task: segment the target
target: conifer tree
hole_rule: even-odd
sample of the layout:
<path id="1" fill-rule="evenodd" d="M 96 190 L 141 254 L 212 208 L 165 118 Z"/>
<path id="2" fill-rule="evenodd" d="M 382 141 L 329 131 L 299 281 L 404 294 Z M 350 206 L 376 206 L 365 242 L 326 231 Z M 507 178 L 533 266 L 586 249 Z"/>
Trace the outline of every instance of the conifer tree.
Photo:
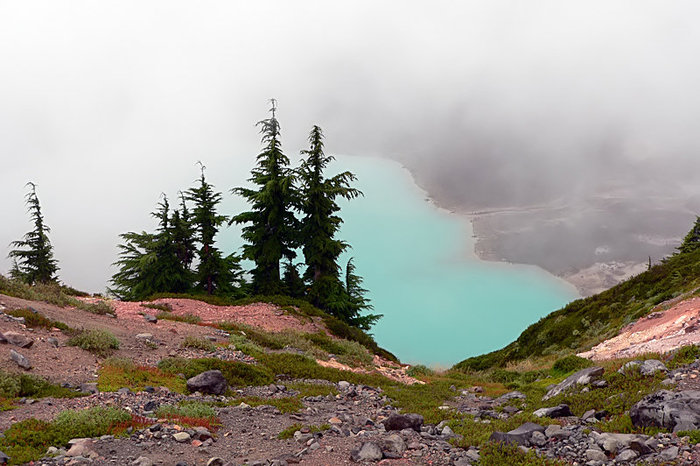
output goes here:
<path id="1" fill-rule="evenodd" d="M 289 168 L 289 159 L 282 151 L 280 139 L 280 129 L 276 114 L 276 103 L 273 98 L 270 118 L 258 122 L 262 136 L 263 150 L 257 157 L 257 164 L 251 172 L 252 176 L 249 181 L 256 185 L 256 189 L 237 187 L 231 191 L 245 198 L 250 205 L 250 210 L 234 216 L 229 223 L 244 224 L 242 235 L 245 242 L 242 255 L 256 263 L 252 272 L 253 282 L 253 291 L 258 294 L 270 295 L 279 294 L 285 290 L 280 275 L 280 263 L 283 258 L 292 259 L 296 256 L 294 249 L 296 245 L 297 221 L 292 211 L 298 201 L 294 185 L 294 174 Z"/>
<path id="2" fill-rule="evenodd" d="M 283 278 L 285 294 L 294 298 L 301 298 L 305 296 L 306 290 L 305 284 L 299 272 L 299 268 L 300 264 L 294 264 L 290 259 L 284 263 L 284 271 Z"/>
<path id="3" fill-rule="evenodd" d="M 171 219 L 172 233 L 172 238 L 176 251 L 177 255 L 184 267 L 189 270 L 191 266 L 196 253 L 195 238 L 195 230 L 192 224 L 190 214 L 186 202 L 184 194 L 180 191 L 180 208 L 174 211 Z"/>
<path id="4" fill-rule="evenodd" d="M 34 229 L 24 235 L 23 239 L 11 243 L 11 247 L 17 248 L 10 251 L 8 257 L 13 259 L 13 266 L 10 272 L 11 277 L 32 285 L 38 283 L 48 283 L 57 281 L 58 264 L 53 255 L 53 247 L 47 235 L 51 229 L 44 223 L 44 219 L 34 183 L 29 182 L 30 191 L 26 194 L 26 203 L 31 217 L 34 223 Z"/>
<path id="5" fill-rule="evenodd" d="M 700 249 L 700 217 L 696 216 L 696 220 L 692 228 L 685 237 L 682 243 L 678 249 L 680 253 L 690 253 Z"/>
<path id="6" fill-rule="evenodd" d="M 347 315 L 345 320 L 351 325 L 355 326 L 363 330 L 369 330 L 374 323 L 383 316 L 380 314 L 373 314 L 361 315 L 363 311 L 373 310 L 373 306 L 365 296 L 367 290 L 362 287 L 363 279 L 355 273 L 355 266 L 353 262 L 353 258 L 350 258 L 346 264 L 345 279 L 345 290 L 349 298 L 349 303 L 347 307 Z"/>
<path id="7" fill-rule="evenodd" d="M 119 235 L 125 242 L 117 246 L 120 250 L 120 259 L 114 264 L 119 266 L 120 270 L 111 279 L 113 286 L 110 291 L 121 299 L 130 300 L 141 300 L 159 292 L 180 293 L 188 291 L 192 285 L 192 272 L 182 263 L 173 239 L 173 229 L 170 222 L 169 209 L 169 203 L 165 195 L 155 211 L 151 215 L 158 220 L 158 227 L 154 234 L 143 232 L 139 233 L 129 232 Z"/>
<path id="8" fill-rule="evenodd" d="M 347 242 L 334 238 L 342 223 L 342 219 L 337 214 L 340 209 L 336 201 L 337 197 L 352 199 L 363 194 L 359 190 L 350 186 L 351 182 L 356 180 L 355 175 L 347 171 L 326 179 L 323 172 L 334 158 L 324 153 L 323 133 L 320 127 L 314 126 L 309 135 L 310 149 L 301 152 L 305 157 L 299 170 L 299 177 L 301 181 L 301 209 L 303 216 L 300 235 L 306 266 L 304 278 L 312 284 L 307 297 L 313 304 L 333 314 L 342 314 L 342 283 L 340 279 L 340 267 L 337 259 L 348 246 Z"/>
<path id="9" fill-rule="evenodd" d="M 196 233 L 196 239 L 199 244 L 197 269 L 196 267 L 197 286 L 208 294 L 232 292 L 242 282 L 240 260 L 234 253 L 224 258 L 214 244 L 215 237 L 221 225 L 229 219 L 225 216 L 217 213 L 217 206 L 221 201 L 222 196 L 220 192 L 214 192 L 213 187 L 206 180 L 204 173 L 206 167 L 200 163 L 201 173 L 198 186 L 189 189 L 186 194 L 186 198 L 194 204 L 192 212 L 192 224 Z"/>

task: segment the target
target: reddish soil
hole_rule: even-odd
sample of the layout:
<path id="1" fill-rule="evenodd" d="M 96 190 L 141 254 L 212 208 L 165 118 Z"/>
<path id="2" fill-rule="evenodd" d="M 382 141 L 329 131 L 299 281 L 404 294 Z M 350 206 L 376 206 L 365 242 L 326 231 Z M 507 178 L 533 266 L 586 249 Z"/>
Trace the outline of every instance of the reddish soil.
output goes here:
<path id="1" fill-rule="evenodd" d="M 654 312 L 621 330 L 618 335 L 597 345 L 589 351 L 579 354 L 579 356 L 595 360 L 631 357 L 645 353 L 665 353 L 680 347 L 693 344 L 700 344 L 700 298 L 696 297 L 666 305 L 660 305 Z"/>

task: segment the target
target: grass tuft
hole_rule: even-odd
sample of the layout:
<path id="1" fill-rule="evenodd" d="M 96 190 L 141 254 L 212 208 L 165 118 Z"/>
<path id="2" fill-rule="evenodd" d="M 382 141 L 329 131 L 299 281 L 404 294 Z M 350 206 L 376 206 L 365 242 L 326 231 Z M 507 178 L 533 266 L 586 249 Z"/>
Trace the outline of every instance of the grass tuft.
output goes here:
<path id="1" fill-rule="evenodd" d="M 115 350 L 119 348 L 120 344 L 117 338 L 110 332 L 106 330 L 96 329 L 85 330 L 74 336 L 68 340 L 67 344 L 71 346 L 76 346 L 99 356 L 105 357 L 112 353 Z"/>

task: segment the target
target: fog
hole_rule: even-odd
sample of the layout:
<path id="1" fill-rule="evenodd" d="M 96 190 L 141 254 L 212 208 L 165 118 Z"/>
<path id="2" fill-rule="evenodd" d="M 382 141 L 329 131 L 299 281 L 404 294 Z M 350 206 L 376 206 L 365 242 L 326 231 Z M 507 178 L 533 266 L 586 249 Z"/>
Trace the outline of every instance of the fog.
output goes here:
<path id="1" fill-rule="evenodd" d="M 163 191 L 172 197 L 193 183 L 201 159 L 213 184 L 222 192 L 245 181 L 260 143 L 254 122 L 266 117 L 269 97 L 278 99 L 284 149 L 293 157 L 304 147 L 306 135 L 314 123 L 325 128 L 328 152 L 389 157 L 402 161 L 441 206 L 466 213 L 480 212 L 478 233 L 490 237 L 488 257 L 540 264 L 555 273 L 601 261 L 642 261 L 671 252 L 700 209 L 699 167 L 700 75 L 700 31 L 696 26 L 700 5 L 692 1 L 543 1 L 259 2 L 105 1 L 0 1 L 0 274 L 9 270 L 6 245 L 31 229 L 23 199 L 27 180 L 36 183 L 64 282 L 91 291 L 102 291 L 111 273 L 119 232 L 153 228 L 149 215 Z M 230 251 L 239 246 L 234 229 L 225 231 L 221 240 Z M 241 203 L 227 194 L 224 209 L 233 214 Z"/>

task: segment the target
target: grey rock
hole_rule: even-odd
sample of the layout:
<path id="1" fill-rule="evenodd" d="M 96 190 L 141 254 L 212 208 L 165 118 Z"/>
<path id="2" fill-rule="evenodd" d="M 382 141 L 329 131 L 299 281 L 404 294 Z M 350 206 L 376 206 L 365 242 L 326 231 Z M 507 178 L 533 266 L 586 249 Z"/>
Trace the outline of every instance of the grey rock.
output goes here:
<path id="1" fill-rule="evenodd" d="M 10 352 L 10 357 L 12 361 L 13 361 L 22 368 L 28 370 L 32 368 L 31 361 L 23 355 L 11 349 Z"/>
<path id="2" fill-rule="evenodd" d="M 469 449 L 466 453 L 465 455 L 469 460 L 473 462 L 477 462 L 481 459 L 480 455 L 478 451 L 474 449 Z"/>
<path id="3" fill-rule="evenodd" d="M 218 370 L 209 370 L 187 380 L 187 388 L 192 392 L 198 391 L 202 393 L 220 395 L 225 393 L 228 385 L 222 373 Z"/>
<path id="4" fill-rule="evenodd" d="M 556 385 L 551 389 L 548 392 L 543 398 L 543 400 L 547 400 L 564 392 L 576 386 L 589 384 L 601 377 L 605 369 L 596 366 L 583 369 L 573 374 L 560 383 Z"/>
<path id="5" fill-rule="evenodd" d="M 450 437 L 455 436 L 455 434 L 453 430 L 448 426 L 445 426 L 442 428 L 441 435 Z"/>
<path id="6" fill-rule="evenodd" d="M 382 452 L 380 447 L 376 443 L 370 442 L 364 443 L 358 448 L 351 451 L 351 460 L 355 462 L 370 461 L 378 461 L 382 459 Z"/>
<path id="7" fill-rule="evenodd" d="M 57 338 L 53 337 L 49 337 L 47 340 L 48 343 L 54 347 L 57 348 L 59 347 L 59 342 Z"/>
<path id="8" fill-rule="evenodd" d="M 207 466 L 224 466 L 224 461 L 222 458 L 218 457 L 213 457 L 209 459 L 206 465 Z"/>
<path id="9" fill-rule="evenodd" d="M 149 411 L 151 412 L 156 410 L 160 406 L 159 402 L 154 400 L 150 400 L 143 406 L 143 410 L 145 411 Z"/>
<path id="10" fill-rule="evenodd" d="M 84 393 L 94 394 L 98 393 L 97 383 L 84 383 L 80 385 L 80 391 Z"/>
<path id="11" fill-rule="evenodd" d="M 149 333 L 140 333 L 135 336 L 135 338 L 143 340 L 148 340 L 153 338 L 153 335 Z"/>
<path id="12" fill-rule="evenodd" d="M 416 432 L 420 432 L 424 421 L 423 416 L 416 414 L 404 414 L 406 415 L 392 413 L 383 423 L 387 431 L 399 430 L 407 429 L 407 428 L 415 430 Z"/>
<path id="13" fill-rule="evenodd" d="M 147 457 L 143 456 L 141 456 L 131 463 L 132 466 L 153 466 L 153 463 L 151 459 Z"/>
<path id="14" fill-rule="evenodd" d="M 677 446 L 672 446 L 660 452 L 660 457 L 665 461 L 671 461 L 675 460 L 678 456 L 679 454 L 679 450 Z"/>
<path id="15" fill-rule="evenodd" d="M 489 439 L 491 441 L 515 444 L 522 446 L 529 446 L 531 437 L 534 432 L 544 432 L 545 428 L 538 424 L 528 422 L 515 429 L 508 432 L 493 432 Z"/>
<path id="16" fill-rule="evenodd" d="M 563 404 L 553 407 L 545 408 L 541 408 L 533 412 L 533 415 L 537 417 L 544 417 L 555 418 L 572 416 L 569 406 L 565 404 Z"/>
<path id="17" fill-rule="evenodd" d="M 174 434 L 173 433 L 173 437 L 176 441 L 181 443 L 189 441 L 191 438 L 190 434 L 186 432 L 179 432 Z"/>
<path id="18" fill-rule="evenodd" d="M 19 333 L 15 332 L 7 332 L 3 334 L 5 340 L 9 343 L 15 346 L 22 348 L 30 348 L 34 344 L 34 340 Z"/>
<path id="19" fill-rule="evenodd" d="M 7 340 L 1 332 L 0 334 L 0 344 L 7 344 L 8 342 Z"/>
<path id="20" fill-rule="evenodd" d="M 585 453 L 586 459 L 593 461 L 599 461 L 606 462 L 607 460 L 607 456 L 601 451 L 600 450 L 591 448 L 592 449 L 587 449 Z"/>
<path id="21" fill-rule="evenodd" d="M 394 433 L 388 436 L 382 440 L 380 447 L 382 452 L 386 458 L 397 459 L 402 457 L 406 449 L 406 445 L 403 439 L 400 435 Z"/>
<path id="22" fill-rule="evenodd" d="M 668 368 L 659 360 L 653 359 L 648 360 L 640 361 L 639 360 L 631 361 L 623 365 L 618 371 L 619 373 L 624 374 L 636 367 L 638 367 L 641 375 L 648 376 L 653 375 L 660 371 L 666 373 L 668 372 Z"/>
<path id="23" fill-rule="evenodd" d="M 0 464 L 6 464 L 10 462 L 11 457 L 10 457 L 4 453 L 5 452 L 0 451 Z"/>
<path id="24" fill-rule="evenodd" d="M 348 390 L 351 386 L 351 384 L 349 382 L 345 381 L 339 381 L 338 384 L 338 388 L 341 390 Z"/>
<path id="25" fill-rule="evenodd" d="M 619 462 L 627 462 L 631 461 L 635 459 L 639 456 L 639 454 L 633 450 L 629 449 L 626 449 L 619 453 L 616 457 L 616 461 Z"/>
<path id="26" fill-rule="evenodd" d="M 518 391 L 512 391 L 498 397 L 495 401 L 500 403 L 511 400 L 516 399 L 526 399 L 526 395 Z"/>
<path id="27" fill-rule="evenodd" d="M 653 426 L 665 428 L 675 432 L 683 430 L 696 430 L 700 428 L 700 390 L 691 390 L 676 392 L 662 390 L 644 398 L 630 408 L 630 415 L 633 425 L 640 427 L 646 427 Z"/>
<path id="28" fill-rule="evenodd" d="M 471 466 L 471 462 L 465 457 L 461 457 L 459 458 L 453 462 L 453 466 Z"/>
<path id="29" fill-rule="evenodd" d="M 531 434 L 530 441 L 530 443 L 536 446 L 540 447 L 544 446 L 547 442 L 547 438 L 544 433 L 537 431 L 536 431 Z"/>
<path id="30" fill-rule="evenodd" d="M 144 314 L 144 318 L 147 322 L 151 323 L 155 323 L 154 324 L 158 322 L 158 319 L 154 316 L 150 314 Z"/>

